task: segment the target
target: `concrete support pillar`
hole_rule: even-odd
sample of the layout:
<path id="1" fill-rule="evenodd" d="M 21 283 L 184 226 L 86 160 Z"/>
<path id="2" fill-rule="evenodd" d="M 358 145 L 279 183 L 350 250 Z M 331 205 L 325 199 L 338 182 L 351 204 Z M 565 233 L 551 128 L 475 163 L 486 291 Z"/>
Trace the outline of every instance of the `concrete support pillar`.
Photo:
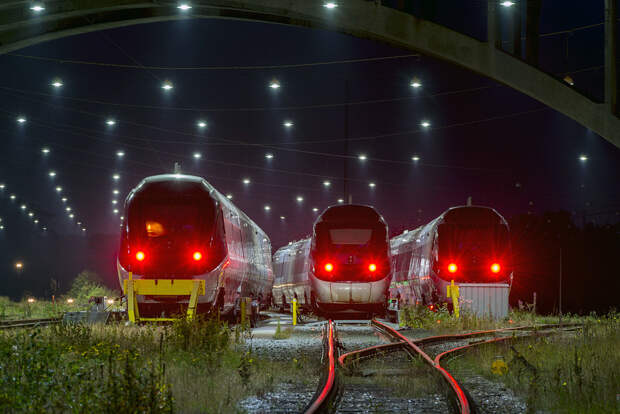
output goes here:
<path id="1" fill-rule="evenodd" d="M 616 55 L 617 47 L 616 43 L 617 13 L 617 0 L 605 0 L 605 102 L 612 114 L 617 115 L 617 84 Z"/>
<path id="2" fill-rule="evenodd" d="M 497 0 L 488 0 L 487 17 L 487 42 L 490 48 L 497 48 L 501 47 L 501 38 L 499 35 L 499 31 L 497 7 Z"/>

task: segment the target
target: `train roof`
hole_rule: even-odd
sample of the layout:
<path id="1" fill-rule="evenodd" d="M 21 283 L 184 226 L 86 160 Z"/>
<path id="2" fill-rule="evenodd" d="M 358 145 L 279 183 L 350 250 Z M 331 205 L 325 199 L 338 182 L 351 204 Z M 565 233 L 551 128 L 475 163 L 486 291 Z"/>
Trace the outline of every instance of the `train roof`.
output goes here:
<path id="1" fill-rule="evenodd" d="M 457 206 L 449 208 L 440 217 L 444 223 L 459 223 L 464 221 L 487 225 L 500 224 L 507 224 L 506 220 L 494 208 L 483 206 Z"/>
<path id="2" fill-rule="evenodd" d="M 315 223 L 326 222 L 339 221 L 343 219 L 356 220 L 360 219 L 381 222 L 385 224 L 385 221 L 381 215 L 371 206 L 365 205 L 348 204 L 344 205 L 336 205 L 328 207 L 317 219 Z"/>
<path id="3" fill-rule="evenodd" d="M 224 196 L 203 177 L 187 174 L 176 173 L 172 174 L 162 174 L 145 177 L 136 187 L 131 190 L 126 199 L 126 203 L 130 201 L 136 193 L 140 191 L 142 187 L 148 184 L 152 184 L 181 183 L 190 185 L 194 184 L 197 189 L 201 187 L 211 195 L 215 196 L 218 202 L 230 210 L 233 210 L 241 218 L 248 222 L 261 233 L 263 237 L 269 239 L 265 231 L 259 226 L 231 201 Z"/>
<path id="4" fill-rule="evenodd" d="M 449 208 L 440 215 L 428 223 L 411 230 L 406 230 L 402 233 L 391 238 L 391 243 L 392 247 L 418 239 L 432 229 L 436 225 L 444 223 L 461 223 L 465 220 L 476 220 L 478 224 L 490 225 L 499 224 L 508 225 L 504 217 L 491 207 L 481 206 L 456 206 Z"/>

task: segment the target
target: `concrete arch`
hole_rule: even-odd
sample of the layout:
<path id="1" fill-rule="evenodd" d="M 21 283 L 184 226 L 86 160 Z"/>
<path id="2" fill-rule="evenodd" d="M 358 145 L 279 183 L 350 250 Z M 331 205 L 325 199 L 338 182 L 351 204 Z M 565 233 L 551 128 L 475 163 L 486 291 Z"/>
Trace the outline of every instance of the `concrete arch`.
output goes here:
<path id="1" fill-rule="evenodd" d="M 479 41 L 439 25 L 381 5 L 377 1 L 357 0 L 341 1 L 339 7 L 331 10 L 323 7 L 323 1 L 315 0 L 192 0 L 192 10 L 184 13 L 177 9 L 177 0 L 46 0 L 44 11 L 37 16 L 30 10 L 31 0 L 11 1 L 0 6 L 0 54 L 5 53 L 46 41 L 89 32 L 145 23 L 193 18 L 215 18 L 251 20 L 332 30 L 362 38 L 374 39 L 415 51 L 461 66 L 513 88 L 564 114 L 597 133 L 617 147 L 620 147 L 620 122 L 611 109 L 615 103 L 600 104 L 592 101 L 550 75 L 494 47 L 494 40 L 488 43 Z M 615 10 L 609 20 L 615 22 Z"/>

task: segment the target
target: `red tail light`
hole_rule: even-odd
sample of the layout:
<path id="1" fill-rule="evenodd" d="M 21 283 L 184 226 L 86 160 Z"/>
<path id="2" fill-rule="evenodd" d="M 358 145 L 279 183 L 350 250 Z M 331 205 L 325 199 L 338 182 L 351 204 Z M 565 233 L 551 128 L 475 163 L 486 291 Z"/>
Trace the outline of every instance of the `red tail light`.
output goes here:
<path id="1" fill-rule="evenodd" d="M 376 264 L 372 263 L 370 265 L 369 263 L 368 269 L 370 272 L 374 272 L 378 269 L 377 268 Z"/>
<path id="2" fill-rule="evenodd" d="M 135 256 L 136 260 L 140 262 L 144 261 L 146 257 L 145 253 L 142 251 L 138 251 Z"/>
<path id="3" fill-rule="evenodd" d="M 451 273 L 456 273 L 458 269 L 458 266 L 454 263 L 450 263 L 448 266 L 448 272 Z"/>
<path id="4" fill-rule="evenodd" d="M 331 273 L 334 269 L 334 267 L 332 263 L 326 263 L 324 266 L 324 270 L 329 273 Z"/>
<path id="5" fill-rule="evenodd" d="M 501 267 L 500 264 L 496 263 L 493 263 L 490 268 L 491 272 L 496 274 L 500 272 L 501 271 Z"/>
<path id="6" fill-rule="evenodd" d="M 196 261 L 201 261 L 203 258 L 203 254 L 199 251 L 195 251 L 192 256 L 193 260 Z"/>

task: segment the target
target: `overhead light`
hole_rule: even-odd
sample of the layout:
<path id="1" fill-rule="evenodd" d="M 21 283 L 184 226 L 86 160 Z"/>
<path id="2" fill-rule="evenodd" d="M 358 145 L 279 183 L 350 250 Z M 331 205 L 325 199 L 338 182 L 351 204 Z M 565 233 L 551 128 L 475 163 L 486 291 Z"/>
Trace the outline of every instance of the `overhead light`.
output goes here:
<path id="1" fill-rule="evenodd" d="M 0 190 L 4 190 L 5 189 L 5 185 L 4 183 L 0 183 Z"/>
<path id="2" fill-rule="evenodd" d="M 422 86 L 422 85 L 419 79 L 415 78 L 414 77 L 410 84 L 410 86 L 416 89 Z"/>
<path id="3" fill-rule="evenodd" d="M 423 121 L 422 121 L 420 125 L 425 128 L 427 128 L 431 126 L 431 123 L 429 121 L 425 120 Z"/>
<path id="4" fill-rule="evenodd" d="M 197 152 L 193 153 L 193 158 L 196 159 L 200 159 L 201 157 L 201 153 Z"/>
<path id="5" fill-rule="evenodd" d="M 331 186 L 331 182 L 327 180 L 326 179 L 323 183 L 324 187 L 329 187 Z"/>
<path id="6" fill-rule="evenodd" d="M 302 196 L 297 196 L 296 199 L 296 201 L 300 203 L 304 201 L 304 197 Z"/>
<path id="7" fill-rule="evenodd" d="M 25 210 L 27 207 L 27 205 L 25 204 L 23 204 L 19 207 L 23 210 Z"/>
<path id="8" fill-rule="evenodd" d="M 58 193 L 62 192 L 62 187 L 58 186 L 55 188 L 56 192 L 60 192 Z"/>
<path id="9" fill-rule="evenodd" d="M 17 197 L 13 194 L 11 194 L 10 197 L 11 200 L 15 200 L 16 198 Z"/>
<path id="10" fill-rule="evenodd" d="M 38 224 L 39 220 L 37 219 L 35 219 L 34 222 L 36 224 Z"/>
<path id="11" fill-rule="evenodd" d="M 33 212 L 29 212 L 28 215 L 29 217 L 33 217 L 34 215 L 34 213 Z"/>
<path id="12" fill-rule="evenodd" d="M 414 155 L 413 157 L 412 155 L 412 159 L 415 163 L 416 162 L 420 160 L 420 157 L 416 155 Z"/>
<path id="13" fill-rule="evenodd" d="M 41 12 L 45 10 L 45 8 L 42 3 L 35 3 L 30 7 L 30 11 L 31 10 L 37 13 Z"/>
<path id="14" fill-rule="evenodd" d="M 112 200 L 112 204 L 115 205 L 119 202 L 116 200 Z"/>
<path id="15" fill-rule="evenodd" d="M 42 153 L 44 154 L 48 154 L 50 153 L 50 149 L 47 147 L 43 147 L 41 150 Z"/>
<path id="16" fill-rule="evenodd" d="M 266 159 L 273 159 L 274 157 L 275 156 L 271 153 L 267 153 L 265 156 Z"/>
<path id="17" fill-rule="evenodd" d="M 358 158 L 360 161 L 364 161 L 367 160 L 367 156 L 364 154 L 360 154 L 359 156 L 358 154 Z"/>
<path id="18" fill-rule="evenodd" d="M 191 10 L 192 6 L 186 3 L 182 3 L 178 5 L 177 8 L 183 11 Z"/>
<path id="19" fill-rule="evenodd" d="M 504 7 L 509 8 L 507 7 L 512 7 L 515 3 L 511 1 L 502 1 L 500 4 Z"/>
<path id="20" fill-rule="evenodd" d="M 17 122 L 20 124 L 22 124 L 26 122 L 27 121 L 25 117 L 21 116 L 17 118 Z"/>
<path id="21" fill-rule="evenodd" d="M 119 190 L 115 189 L 114 188 L 113 193 L 114 195 L 118 195 L 119 194 Z"/>
<path id="22" fill-rule="evenodd" d="M 55 177 L 56 176 L 56 172 L 55 171 L 51 171 L 47 174 L 51 177 Z"/>
<path id="23" fill-rule="evenodd" d="M 334 2 L 327 2 L 323 4 L 323 8 L 324 7 L 328 9 L 334 9 L 338 7 L 338 4 Z"/>
<path id="24" fill-rule="evenodd" d="M 53 80 L 51 84 L 53 87 L 58 88 L 62 87 L 64 85 L 61 79 L 57 78 Z"/>
<path id="25" fill-rule="evenodd" d="M 318 208 L 315 207 L 313 208 L 312 209 L 313 212 L 318 212 Z"/>
<path id="26" fill-rule="evenodd" d="M 292 127 L 295 124 L 292 121 L 288 120 L 284 122 L 283 125 L 288 128 Z"/>
<path id="27" fill-rule="evenodd" d="M 73 209 L 72 208 L 68 206 L 68 207 L 65 208 L 66 211 L 69 212 Z"/>
<path id="28" fill-rule="evenodd" d="M 117 123 L 116 122 L 114 119 L 108 119 L 106 122 L 107 125 L 109 126 L 113 126 Z"/>
<path id="29" fill-rule="evenodd" d="M 65 203 L 69 200 L 65 197 L 64 197 L 60 200 L 64 203 Z"/>
<path id="30" fill-rule="evenodd" d="M 369 185 L 370 188 L 375 188 L 376 186 L 377 185 L 373 182 L 370 182 Z"/>
<path id="31" fill-rule="evenodd" d="M 281 221 L 282 220 L 285 220 L 285 216 L 280 216 Z"/>
<path id="32" fill-rule="evenodd" d="M 265 211 L 270 211 L 271 207 L 269 205 L 265 205 L 264 208 Z"/>
<path id="33" fill-rule="evenodd" d="M 161 87 L 163 89 L 166 91 L 168 91 L 174 88 L 173 84 L 169 81 L 165 80 L 167 81 L 164 81 Z"/>
<path id="34" fill-rule="evenodd" d="M 582 154 L 582 155 L 579 156 L 579 160 L 583 162 L 587 161 L 588 159 L 587 155 Z"/>
<path id="35" fill-rule="evenodd" d="M 226 197 L 228 199 L 232 199 L 233 197 L 233 195 L 231 194 L 227 194 Z"/>
<path id="36" fill-rule="evenodd" d="M 207 123 L 205 121 L 201 120 L 200 119 L 197 123 L 197 125 L 199 128 L 203 128 L 207 127 Z"/>
<path id="37" fill-rule="evenodd" d="M 86 228 L 82 228 L 81 231 L 84 232 L 86 231 Z"/>
<path id="38" fill-rule="evenodd" d="M 251 180 L 248 178 L 244 178 L 243 180 L 243 184 L 247 184 L 246 185 L 251 183 Z"/>
<path id="39" fill-rule="evenodd" d="M 121 150 L 119 150 L 118 152 L 117 150 L 117 154 L 116 152 L 117 157 L 121 158 L 125 156 L 125 152 Z"/>
<path id="40" fill-rule="evenodd" d="M 273 79 L 269 84 L 269 87 L 272 89 L 276 90 L 280 88 L 281 86 L 278 80 L 277 79 Z"/>
<path id="41" fill-rule="evenodd" d="M 115 174 L 111 177 L 115 180 L 118 181 L 120 179 L 120 175 L 119 174 Z"/>
<path id="42" fill-rule="evenodd" d="M 119 210 L 117 209 L 113 209 L 113 213 L 116 214 L 120 213 L 119 212 Z"/>
<path id="43" fill-rule="evenodd" d="M 344 199 L 341 198 L 336 201 L 340 204 L 344 203 Z"/>
<path id="44" fill-rule="evenodd" d="M 68 217 L 72 219 L 74 218 L 74 214 L 69 214 L 69 216 Z"/>

